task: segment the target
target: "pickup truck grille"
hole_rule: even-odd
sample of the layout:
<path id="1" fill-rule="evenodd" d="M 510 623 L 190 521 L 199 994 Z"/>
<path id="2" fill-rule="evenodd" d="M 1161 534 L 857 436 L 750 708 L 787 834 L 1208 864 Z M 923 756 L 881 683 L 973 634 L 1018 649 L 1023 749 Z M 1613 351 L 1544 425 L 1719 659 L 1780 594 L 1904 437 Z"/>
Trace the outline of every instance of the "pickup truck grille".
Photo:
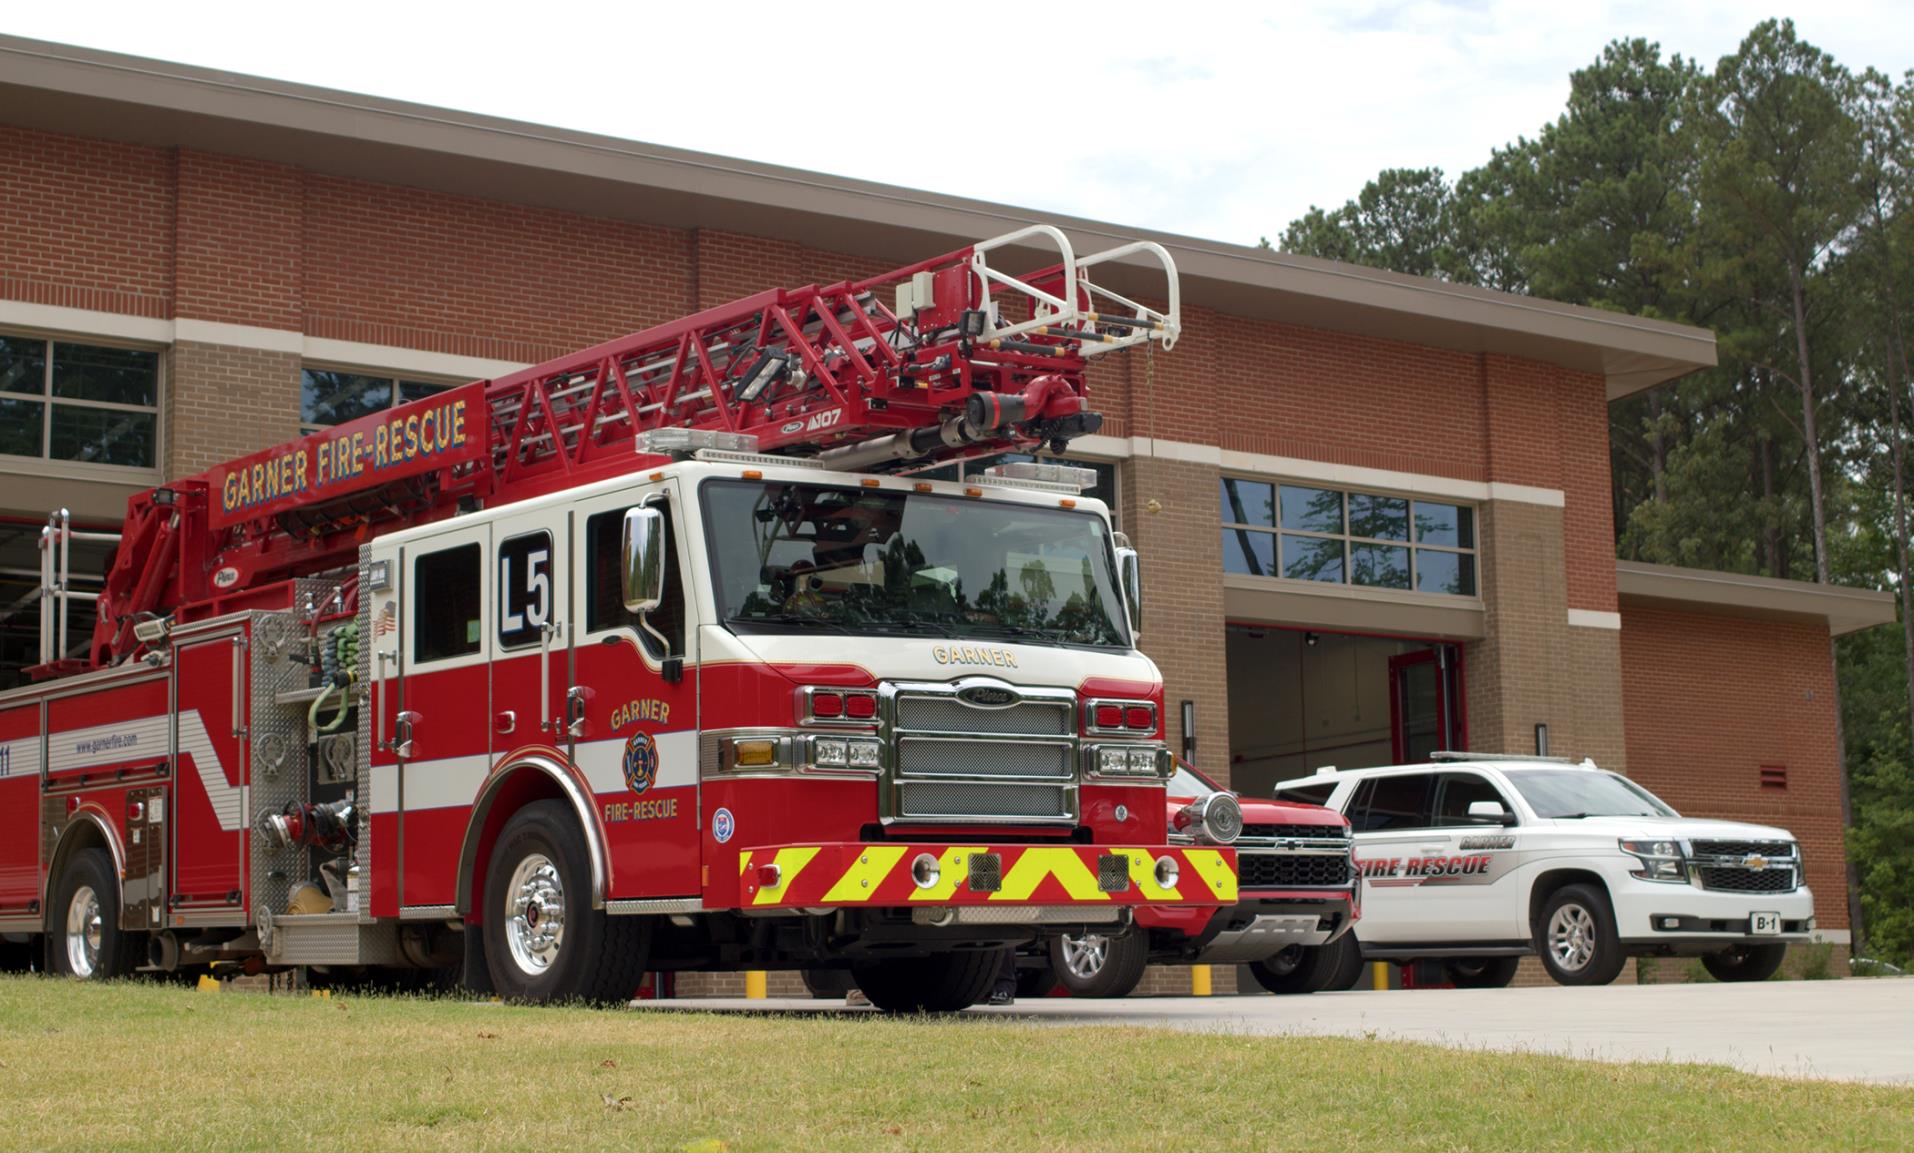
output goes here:
<path id="1" fill-rule="evenodd" d="M 1020 824 L 1073 824 L 1077 821 L 1079 752 L 1075 728 L 1076 697 L 1071 690 L 1022 688 L 991 679 L 970 678 L 949 683 L 890 684 L 880 695 L 880 733 L 886 740 L 885 788 L 880 789 L 882 818 L 888 822 Z M 972 696 L 983 703 L 965 701 L 966 689 L 987 689 Z"/>
<path id="2" fill-rule="evenodd" d="M 1759 871 L 1735 867 L 1717 867 L 1703 866 L 1698 870 L 1701 887 L 1710 890 L 1741 892 L 1772 893 L 1789 892 L 1797 887 L 1795 870 L 1789 866 L 1773 867 Z"/>
<path id="3" fill-rule="evenodd" d="M 1276 824 L 1246 824 L 1238 840 L 1257 839 L 1277 840 L 1282 839 L 1330 839 L 1347 840 L 1348 828 L 1337 825 Z"/>
<path id="4" fill-rule="evenodd" d="M 1343 887 L 1349 884 L 1351 877 L 1349 857 L 1345 854 L 1309 854 L 1238 850 L 1239 889 L 1273 888 Z"/>

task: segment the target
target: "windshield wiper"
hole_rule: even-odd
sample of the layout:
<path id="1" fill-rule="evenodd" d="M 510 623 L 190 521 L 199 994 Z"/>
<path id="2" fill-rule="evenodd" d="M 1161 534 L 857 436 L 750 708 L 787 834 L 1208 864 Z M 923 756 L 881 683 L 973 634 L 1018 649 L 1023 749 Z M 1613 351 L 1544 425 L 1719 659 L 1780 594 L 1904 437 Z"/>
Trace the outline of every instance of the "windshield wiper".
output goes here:
<path id="1" fill-rule="evenodd" d="M 827 618 L 786 612 L 761 616 L 742 616 L 736 615 L 726 618 L 728 624 L 772 624 L 822 628 L 844 633 L 849 633 L 853 630 L 843 622 Z"/>

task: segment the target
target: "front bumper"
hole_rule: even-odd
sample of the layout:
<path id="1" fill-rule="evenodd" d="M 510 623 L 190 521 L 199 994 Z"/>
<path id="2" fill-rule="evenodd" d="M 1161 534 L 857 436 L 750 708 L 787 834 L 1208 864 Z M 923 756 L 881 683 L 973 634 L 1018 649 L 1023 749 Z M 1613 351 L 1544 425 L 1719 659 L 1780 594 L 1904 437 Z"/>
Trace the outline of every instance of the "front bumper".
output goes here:
<path id="1" fill-rule="evenodd" d="M 838 843 L 752 847 L 739 852 L 737 906 L 751 911 L 843 907 L 1082 906 L 1086 907 L 1191 906 L 1208 909 L 1237 903 L 1236 852 L 1223 848 L 1019 844 Z M 1176 880 L 1170 887 L 1158 883 L 1158 861 L 1166 857 L 1175 864 Z M 917 864 L 925 855 L 935 861 L 935 879 L 926 885 Z"/>
<path id="2" fill-rule="evenodd" d="M 1783 893 L 1751 893 L 1702 890 L 1688 885 L 1651 882 L 1631 877 L 1610 884 L 1619 937 L 1634 951 L 1637 947 L 1701 943 L 1721 944 L 1798 942 L 1808 940 L 1814 912 L 1814 896 L 1805 886 Z M 1751 936 L 1748 921 L 1755 912 L 1778 913 L 1785 931 L 1778 935 Z"/>

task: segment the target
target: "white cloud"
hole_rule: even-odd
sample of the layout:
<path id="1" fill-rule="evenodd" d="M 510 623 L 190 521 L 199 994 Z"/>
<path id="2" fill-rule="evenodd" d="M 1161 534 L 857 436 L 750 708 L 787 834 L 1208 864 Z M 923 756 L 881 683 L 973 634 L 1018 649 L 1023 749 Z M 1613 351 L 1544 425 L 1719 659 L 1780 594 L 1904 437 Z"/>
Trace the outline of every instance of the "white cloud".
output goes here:
<path id="1" fill-rule="evenodd" d="M 1382 167 L 1440 165 L 1453 176 L 1560 113 L 1570 71 L 1591 61 L 1609 39 L 1641 35 L 1710 66 L 1771 10 L 1740 0 L 1590 0 L 1572 5 L 1483 0 L 1260 4 L 914 5 L 373 4 L 344 0 L 319 10 L 222 3 L 175 6 L 113 2 L 21 8 L 9 14 L 7 32 L 355 91 L 1249 244 L 1316 204 L 1339 205 Z M 1802 35 L 1853 68 L 1872 65 L 1897 75 L 1914 65 L 1914 8 L 1891 0 L 1823 0 L 1796 20 Z"/>

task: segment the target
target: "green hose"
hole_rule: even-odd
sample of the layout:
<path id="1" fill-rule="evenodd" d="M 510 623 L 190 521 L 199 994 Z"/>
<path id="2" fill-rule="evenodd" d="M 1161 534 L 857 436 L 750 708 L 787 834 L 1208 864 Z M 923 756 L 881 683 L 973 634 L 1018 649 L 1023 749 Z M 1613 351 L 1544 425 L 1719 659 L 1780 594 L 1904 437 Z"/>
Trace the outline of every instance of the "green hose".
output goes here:
<path id="1" fill-rule="evenodd" d="M 346 689 L 356 680 L 359 652 L 358 624 L 350 622 L 334 630 L 329 636 L 330 647 L 322 661 L 322 669 L 330 674 L 326 689 L 312 702 L 308 712 L 308 724 L 315 733 L 331 733 L 341 727 L 350 709 L 350 699 Z M 336 710 L 330 721 L 320 725 L 319 716 L 323 708 L 335 693 L 339 696 Z"/>

